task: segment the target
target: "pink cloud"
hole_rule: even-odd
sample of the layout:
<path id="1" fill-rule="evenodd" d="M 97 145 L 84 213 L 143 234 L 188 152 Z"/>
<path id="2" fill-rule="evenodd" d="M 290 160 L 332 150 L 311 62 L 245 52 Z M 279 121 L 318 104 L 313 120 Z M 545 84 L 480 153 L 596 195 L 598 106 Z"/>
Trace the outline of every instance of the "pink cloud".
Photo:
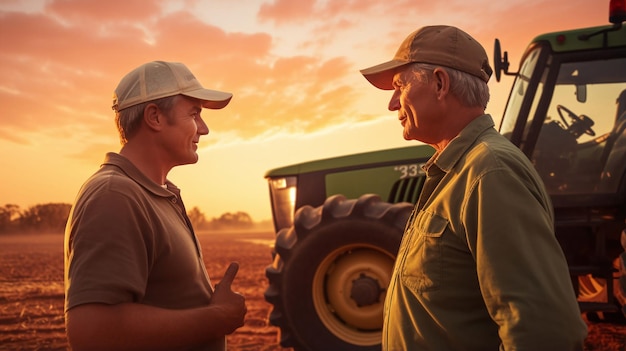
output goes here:
<path id="1" fill-rule="evenodd" d="M 161 2 L 140 0 L 110 0 L 106 1 L 96 0 L 56 0 L 46 4 L 45 9 L 46 13 L 54 14 L 74 23 L 97 24 L 114 21 L 139 22 L 143 22 L 160 13 L 161 11 Z"/>
<path id="2" fill-rule="evenodd" d="M 231 33 L 201 21 L 187 11 L 165 14 L 156 6 L 140 7 L 145 2 L 129 1 L 124 14 L 120 14 L 115 2 L 81 1 L 51 1 L 42 13 L 3 13 L 0 17 L 0 33 L 12 33 L 0 42 L 0 103 L 4 106 L 0 121 L 0 138 L 21 144 L 32 138 L 16 138 L 11 135 L 46 133 L 63 133 L 69 138 L 79 138 L 87 133 L 107 136 L 112 134 L 113 113 L 110 108 L 113 89 L 124 74 L 142 63 L 153 60 L 181 61 L 187 64 L 206 87 L 233 92 L 236 97 L 225 111 L 208 113 L 210 128 L 222 132 L 231 131 L 245 138 L 253 137 L 279 125 L 291 130 L 313 130 L 332 124 L 347 115 L 346 110 L 355 99 L 355 92 L 341 81 L 347 75 L 353 75 L 357 70 L 344 58 L 326 59 L 301 56 L 278 58 L 272 56 L 272 35 L 265 33 Z M 236 116 L 245 121 L 237 122 L 235 118 L 210 118 L 214 115 Z M 86 155 L 79 150 L 75 150 L 76 155 Z"/>
<path id="3" fill-rule="evenodd" d="M 314 7 L 317 0 L 300 0 L 296 1 L 290 0 L 275 0 L 272 2 L 266 2 L 261 5 L 258 14 L 258 18 L 262 21 L 273 21 L 278 24 L 289 23 L 296 22 L 304 18 L 311 18 L 314 12 Z"/>

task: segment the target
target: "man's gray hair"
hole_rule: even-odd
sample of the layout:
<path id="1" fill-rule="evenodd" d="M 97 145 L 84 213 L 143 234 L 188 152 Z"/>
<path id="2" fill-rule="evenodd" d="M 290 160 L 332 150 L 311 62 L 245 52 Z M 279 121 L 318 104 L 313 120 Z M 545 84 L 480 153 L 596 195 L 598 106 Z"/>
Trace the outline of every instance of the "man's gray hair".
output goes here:
<path id="1" fill-rule="evenodd" d="M 414 63 L 412 69 L 415 72 L 432 72 L 435 68 L 440 67 L 446 71 L 450 77 L 450 92 L 459 99 L 462 104 L 468 107 L 474 107 L 479 106 L 485 109 L 490 99 L 490 93 L 487 83 L 483 80 L 470 74 L 454 69 L 446 67 L 422 63 Z"/>

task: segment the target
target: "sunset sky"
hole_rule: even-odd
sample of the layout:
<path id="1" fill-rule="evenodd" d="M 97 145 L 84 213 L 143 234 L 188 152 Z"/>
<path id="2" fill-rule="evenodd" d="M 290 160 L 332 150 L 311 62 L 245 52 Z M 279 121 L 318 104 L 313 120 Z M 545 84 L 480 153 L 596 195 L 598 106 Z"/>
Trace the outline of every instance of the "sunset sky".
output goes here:
<path id="1" fill-rule="evenodd" d="M 499 38 L 515 72 L 526 43 L 542 32 L 608 24 L 608 0 L 452 0 L 446 1 L 402 0 L 207 0 L 172 1 L 114 0 L 0 0 L 0 157 L 2 168 L 0 179 L 0 205 L 17 204 L 23 209 L 38 204 L 54 202 L 72 203 L 81 183 L 97 169 L 107 151 L 119 151 L 119 142 L 111 106 L 113 90 L 123 75 L 142 63 L 155 60 L 184 62 L 205 87 L 232 92 L 235 98 L 224 110 L 202 112 L 211 134 L 200 139 L 199 163 L 175 168 L 168 178 L 180 187 L 187 209 L 197 206 L 210 219 L 226 212 L 245 211 L 257 222 L 271 217 L 267 184 L 263 176 L 270 169 L 303 161 L 412 144 L 402 139 L 402 127 L 387 106 L 391 93 L 374 88 L 360 75 L 359 70 L 391 59 L 402 40 L 411 32 L 424 25 L 449 24 L 462 28 L 483 44 L 491 59 L 494 39 Z M 489 84 L 492 96 L 487 111 L 499 122 L 512 81 L 508 76 L 497 82 L 493 76 Z"/>

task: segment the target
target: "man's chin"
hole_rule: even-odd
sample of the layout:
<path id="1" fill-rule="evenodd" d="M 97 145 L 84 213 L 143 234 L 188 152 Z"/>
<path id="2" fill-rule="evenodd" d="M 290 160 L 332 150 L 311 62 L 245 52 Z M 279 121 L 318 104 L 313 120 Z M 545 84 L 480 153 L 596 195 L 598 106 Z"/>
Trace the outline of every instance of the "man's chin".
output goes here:
<path id="1" fill-rule="evenodd" d="M 199 156 L 195 153 L 189 157 L 183 162 L 182 162 L 178 165 L 185 165 L 194 164 L 198 162 L 199 160 Z"/>
<path id="2" fill-rule="evenodd" d="M 403 132 L 403 138 L 408 141 L 412 140 L 413 138 L 412 139 L 410 135 L 406 130 L 404 131 Z"/>

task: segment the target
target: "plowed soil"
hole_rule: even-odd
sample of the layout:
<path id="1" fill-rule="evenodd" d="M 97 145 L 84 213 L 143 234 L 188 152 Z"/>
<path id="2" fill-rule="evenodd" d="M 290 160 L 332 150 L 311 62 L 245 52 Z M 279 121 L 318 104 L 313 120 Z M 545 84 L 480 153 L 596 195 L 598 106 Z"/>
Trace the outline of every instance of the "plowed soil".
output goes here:
<path id="1" fill-rule="evenodd" d="M 0 235 L 0 350 L 67 350 L 67 342 L 65 337 L 63 311 L 63 236 L 59 234 L 24 234 L 20 235 Z M 250 232 L 246 233 L 203 233 L 199 235 L 202 244 L 207 268 L 214 282 L 218 283 L 230 261 L 238 261 L 240 265 L 239 273 L 233 284 L 233 289 L 245 295 L 248 311 L 244 326 L 228 337 L 229 350 L 254 351 L 274 351 L 285 350 L 278 345 L 278 328 L 269 325 L 268 317 L 271 306 L 262 298 L 267 285 L 264 268 L 271 263 L 271 246 L 274 236 L 273 232 Z M 588 322 L 589 334 L 585 344 L 585 351 L 626 351 L 626 325 Z"/>

